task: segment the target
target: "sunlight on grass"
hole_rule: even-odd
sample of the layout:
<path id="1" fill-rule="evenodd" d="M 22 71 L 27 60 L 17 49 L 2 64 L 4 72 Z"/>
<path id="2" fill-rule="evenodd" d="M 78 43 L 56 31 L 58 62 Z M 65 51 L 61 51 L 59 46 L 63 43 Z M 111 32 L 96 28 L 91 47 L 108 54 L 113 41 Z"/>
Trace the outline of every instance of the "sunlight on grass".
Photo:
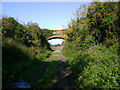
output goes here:
<path id="1" fill-rule="evenodd" d="M 54 54 L 54 55 L 58 55 L 60 53 L 57 52 L 55 53 Z"/>
<path id="2" fill-rule="evenodd" d="M 55 75 L 54 76 L 56 69 L 57 65 L 57 61 L 52 61 L 48 64 L 50 64 L 48 68 L 44 71 L 43 75 L 38 78 L 38 82 L 37 83 L 36 88 L 44 88 L 48 87 L 49 83 L 50 85 L 51 80 L 53 80 L 53 79 Z"/>
<path id="3" fill-rule="evenodd" d="M 54 56 L 53 59 L 54 60 L 56 60 L 60 58 L 58 56 Z"/>

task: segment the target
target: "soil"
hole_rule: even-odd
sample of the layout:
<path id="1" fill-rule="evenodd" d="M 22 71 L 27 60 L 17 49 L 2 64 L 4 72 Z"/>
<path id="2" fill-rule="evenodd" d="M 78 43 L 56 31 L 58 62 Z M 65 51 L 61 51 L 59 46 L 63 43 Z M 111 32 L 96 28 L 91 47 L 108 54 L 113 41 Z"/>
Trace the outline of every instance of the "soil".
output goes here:
<path id="1" fill-rule="evenodd" d="M 62 51 L 61 51 L 63 47 L 64 46 L 58 46 L 56 47 L 52 46 L 52 48 L 54 51 L 53 52 L 41 67 L 40 65 L 40 68 L 39 68 L 34 72 L 33 73 L 28 79 L 27 82 L 28 82 L 32 85 L 34 86 L 36 83 L 39 76 L 40 78 L 40 74 L 41 76 L 42 74 L 46 69 L 49 65 L 49 62 L 54 58 L 52 57 L 56 56 L 60 57 L 55 61 L 58 61 L 56 70 L 55 75 L 56 78 L 53 80 L 52 80 L 50 84 L 52 84 L 54 88 L 71 88 L 72 86 L 72 85 L 70 81 L 70 77 L 71 71 L 69 67 L 69 64 L 66 62 L 67 58 L 66 57 L 62 55 Z M 57 52 L 57 55 L 56 54 Z"/>

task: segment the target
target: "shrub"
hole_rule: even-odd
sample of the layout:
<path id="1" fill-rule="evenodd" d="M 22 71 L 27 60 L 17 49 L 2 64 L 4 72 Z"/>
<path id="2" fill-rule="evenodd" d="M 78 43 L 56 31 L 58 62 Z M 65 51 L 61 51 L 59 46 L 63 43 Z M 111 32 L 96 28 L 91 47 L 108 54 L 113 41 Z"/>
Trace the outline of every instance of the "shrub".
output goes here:
<path id="1" fill-rule="evenodd" d="M 2 28 L 2 33 L 3 31 L 2 38 L 2 58 L 3 68 L 2 72 L 3 76 L 3 89 L 6 88 L 11 88 L 11 85 L 13 81 L 22 78 L 20 79 L 26 80 L 32 73 L 35 70 L 42 64 L 51 53 L 50 47 L 44 36 L 42 34 L 40 29 L 36 23 L 32 23 L 27 27 L 28 26 L 24 26 L 18 23 L 15 19 L 11 17 L 7 18 L 4 17 L 2 20 L 3 25 L 0 29 Z"/>
<path id="2" fill-rule="evenodd" d="M 102 46 L 93 46 L 85 51 L 81 51 L 81 50 L 74 54 L 73 52 L 72 58 L 71 56 L 68 61 L 70 64 L 70 65 L 72 72 L 72 78 L 71 78 L 75 85 L 76 86 L 82 88 L 88 87 L 103 88 L 115 88 L 119 86 L 118 69 L 118 60 L 117 51 L 113 48 L 118 48 L 115 46 L 108 48 L 104 47 L 106 46 L 100 45 Z"/>

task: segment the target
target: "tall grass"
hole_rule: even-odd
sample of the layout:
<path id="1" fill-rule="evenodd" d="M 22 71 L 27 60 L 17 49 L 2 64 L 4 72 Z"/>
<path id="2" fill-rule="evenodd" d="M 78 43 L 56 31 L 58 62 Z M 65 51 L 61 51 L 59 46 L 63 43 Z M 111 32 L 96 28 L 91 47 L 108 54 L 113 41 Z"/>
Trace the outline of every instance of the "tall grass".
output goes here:
<path id="1" fill-rule="evenodd" d="M 26 80 L 32 73 L 32 72 L 42 65 L 42 64 L 51 53 L 51 51 L 44 48 L 44 50 L 41 49 L 43 48 L 35 47 L 28 47 L 22 44 L 15 42 L 13 39 L 9 38 L 4 38 L 4 40 L 2 44 L 2 53 L 3 57 L 2 55 L 3 63 L 3 88 L 7 88 L 11 87 L 11 83 L 16 80 L 22 78 L 20 79 Z"/>

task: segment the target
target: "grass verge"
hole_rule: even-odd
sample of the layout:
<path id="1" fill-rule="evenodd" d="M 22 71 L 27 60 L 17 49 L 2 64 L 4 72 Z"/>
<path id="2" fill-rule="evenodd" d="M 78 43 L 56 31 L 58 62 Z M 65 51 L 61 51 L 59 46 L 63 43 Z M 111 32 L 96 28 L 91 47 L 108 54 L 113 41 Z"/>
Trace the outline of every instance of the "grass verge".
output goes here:
<path id="1" fill-rule="evenodd" d="M 55 56 L 51 59 L 56 60 L 60 58 L 57 56 Z"/>
<path id="2" fill-rule="evenodd" d="M 49 61 L 49 66 L 46 70 L 42 75 L 42 77 L 41 75 L 38 79 L 38 81 L 36 85 L 35 88 L 45 88 L 52 87 L 51 82 L 54 78 L 56 70 L 57 65 L 57 61 L 51 61 L 50 63 Z"/>
<path id="3" fill-rule="evenodd" d="M 14 42 L 14 41 L 11 42 L 14 44 L 4 43 L 2 45 L 2 56 L 3 54 L 2 58 L 3 62 L 1 63 L 3 63 L 2 68 L 3 69 L 2 72 L 3 77 L 2 78 L 3 82 L 1 83 L 3 84 L 2 87 L 3 88 L 11 88 L 12 81 L 13 83 L 15 80 L 22 79 L 25 81 L 33 72 L 34 71 L 42 65 L 47 58 L 51 53 L 53 51 L 47 51 L 46 49 L 46 53 L 45 51 L 43 56 L 42 52 L 43 53 L 42 51 L 39 55 L 39 53 L 36 55 L 31 53 L 33 53 L 33 50 L 31 50 L 31 47 L 23 46 L 25 45 L 19 44 L 15 45 Z M 34 53 L 36 49 L 34 48 L 33 47 L 34 51 Z M 40 51 L 40 48 L 39 49 Z"/>
<path id="4" fill-rule="evenodd" d="M 55 53 L 54 54 L 54 55 L 58 55 L 60 53 L 57 52 Z"/>

